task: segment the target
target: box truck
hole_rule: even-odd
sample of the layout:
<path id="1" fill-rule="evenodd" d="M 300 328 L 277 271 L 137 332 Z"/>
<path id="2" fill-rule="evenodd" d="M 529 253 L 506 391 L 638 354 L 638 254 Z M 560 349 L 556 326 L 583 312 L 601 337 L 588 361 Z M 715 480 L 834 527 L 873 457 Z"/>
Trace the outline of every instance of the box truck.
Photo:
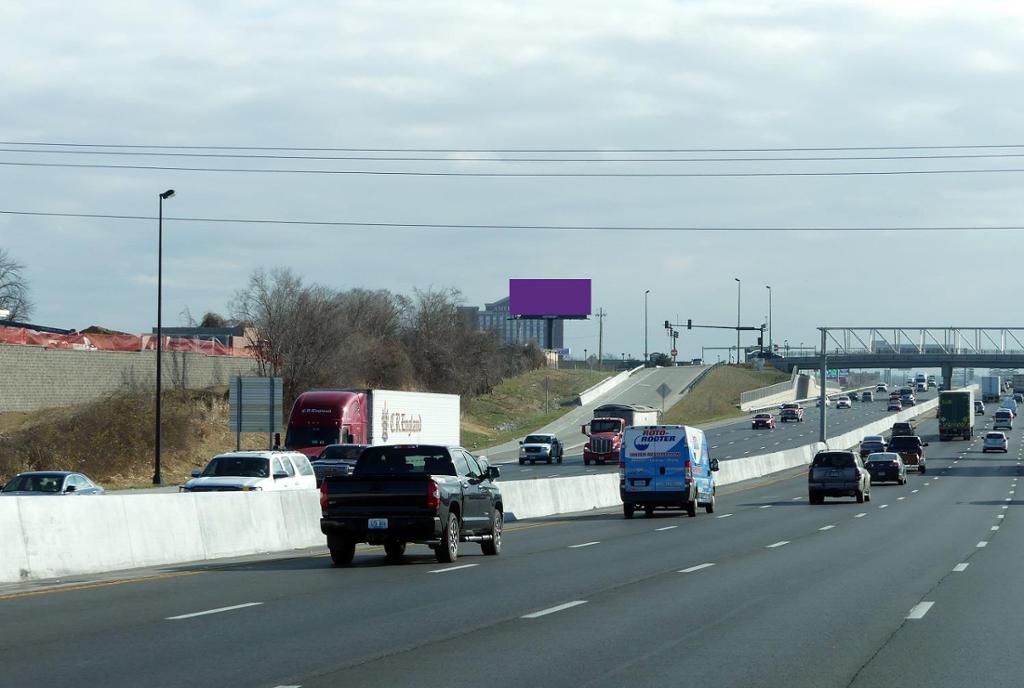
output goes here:
<path id="1" fill-rule="evenodd" d="M 607 404 L 594 408 L 594 416 L 590 423 L 581 426 L 581 432 L 589 438 L 584 447 L 583 454 L 584 464 L 588 465 L 592 462 L 603 464 L 607 462 L 619 463 L 621 444 L 625 427 L 655 425 L 660 422 L 660 411 L 652 406 L 635 405 Z"/>
<path id="2" fill-rule="evenodd" d="M 406 444 L 460 445 L 460 397 L 456 395 L 355 388 L 313 390 L 301 393 L 296 399 L 289 416 L 284 448 L 300 451 L 308 456 L 318 456 L 326 445 L 337 444 L 387 445 Z"/>
<path id="3" fill-rule="evenodd" d="M 967 440 L 972 439 L 975 425 L 974 400 L 974 388 L 963 389 L 943 391 L 939 392 L 939 412 L 938 416 L 939 434 L 939 439 L 943 441 L 958 437 Z"/>
<path id="4" fill-rule="evenodd" d="M 1003 386 L 1002 379 L 998 376 L 986 376 L 981 378 L 981 389 L 982 401 L 987 402 L 998 402 L 1002 394 Z"/>
<path id="5" fill-rule="evenodd" d="M 1014 392 L 1024 392 L 1024 375 L 1018 374 L 1014 374 L 1012 377 L 1012 387 Z"/>

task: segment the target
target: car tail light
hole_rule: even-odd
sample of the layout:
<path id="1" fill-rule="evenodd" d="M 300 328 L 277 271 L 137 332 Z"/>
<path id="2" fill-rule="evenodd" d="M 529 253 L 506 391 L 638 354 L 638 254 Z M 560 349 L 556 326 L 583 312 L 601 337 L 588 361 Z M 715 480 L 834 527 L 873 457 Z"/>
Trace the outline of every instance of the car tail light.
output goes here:
<path id="1" fill-rule="evenodd" d="M 692 463 L 688 460 L 685 465 L 685 482 L 688 483 L 692 482 L 692 475 L 693 477 L 692 468 Z"/>
<path id="2" fill-rule="evenodd" d="M 440 497 L 439 486 L 435 481 L 431 480 L 428 484 L 427 489 L 427 508 L 432 510 L 437 509 L 440 505 Z"/>
<path id="3" fill-rule="evenodd" d="M 625 465 L 622 461 L 619 464 L 619 475 L 621 481 L 625 478 Z"/>
<path id="4" fill-rule="evenodd" d="M 899 466 L 899 461 L 895 460 L 894 459 L 891 463 L 892 466 L 897 467 Z"/>
<path id="5" fill-rule="evenodd" d="M 328 505 L 328 500 L 327 481 L 325 480 L 321 483 L 320 490 L 320 506 L 323 513 L 327 513 L 326 512 Z"/>

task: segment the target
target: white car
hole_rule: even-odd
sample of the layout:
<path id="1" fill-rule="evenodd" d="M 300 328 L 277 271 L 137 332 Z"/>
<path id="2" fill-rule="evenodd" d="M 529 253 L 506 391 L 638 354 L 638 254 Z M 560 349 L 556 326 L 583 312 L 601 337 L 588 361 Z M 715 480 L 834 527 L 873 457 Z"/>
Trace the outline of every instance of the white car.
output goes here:
<path id="1" fill-rule="evenodd" d="M 997 451 L 1008 452 L 1008 443 L 1007 436 L 1002 432 L 987 432 L 984 438 L 982 452 Z"/>
<path id="2" fill-rule="evenodd" d="M 876 385 L 875 391 L 878 392 L 888 392 L 888 388 L 887 384 L 883 383 L 878 383 L 880 384 Z"/>
<path id="3" fill-rule="evenodd" d="M 845 408 L 847 409 L 852 408 L 851 399 L 847 396 L 841 396 L 836 399 L 836 409 L 841 409 Z"/>
<path id="4" fill-rule="evenodd" d="M 993 422 L 992 429 L 995 430 L 1003 429 L 1008 430 L 1012 430 L 1013 424 L 1013 413 L 1008 409 L 1002 408 L 993 413 Z"/>
<path id="5" fill-rule="evenodd" d="M 238 451 L 215 456 L 202 471 L 195 469 L 191 472 L 193 477 L 178 489 L 182 492 L 266 491 L 316 489 L 316 477 L 307 457 L 299 452 L 287 451 Z"/>

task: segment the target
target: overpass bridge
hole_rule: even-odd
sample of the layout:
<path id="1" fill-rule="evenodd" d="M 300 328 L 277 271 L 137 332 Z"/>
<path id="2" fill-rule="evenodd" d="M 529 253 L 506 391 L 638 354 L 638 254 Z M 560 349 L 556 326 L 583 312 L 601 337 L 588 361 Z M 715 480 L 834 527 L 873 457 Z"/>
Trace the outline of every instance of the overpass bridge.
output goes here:
<path id="1" fill-rule="evenodd" d="M 790 373 L 795 369 L 809 370 L 820 369 L 822 399 L 825 395 L 825 380 L 828 368 L 875 369 L 939 368 L 942 372 L 942 388 L 951 388 L 953 368 L 1024 368 L 1024 327 L 973 327 L 939 326 L 935 327 L 875 326 L 853 327 L 818 327 L 821 337 L 821 345 L 815 355 L 768 359 L 773 366 Z M 821 413 L 820 436 L 823 442 L 826 435 L 826 413 Z"/>

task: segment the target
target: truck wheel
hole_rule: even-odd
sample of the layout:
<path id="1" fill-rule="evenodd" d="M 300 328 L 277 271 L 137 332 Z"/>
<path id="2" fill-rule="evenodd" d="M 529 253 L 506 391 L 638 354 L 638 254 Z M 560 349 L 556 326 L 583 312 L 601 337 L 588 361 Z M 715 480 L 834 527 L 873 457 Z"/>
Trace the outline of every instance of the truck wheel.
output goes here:
<path id="1" fill-rule="evenodd" d="M 500 554 L 503 525 L 503 516 L 502 511 L 496 509 L 492 525 L 491 532 L 492 540 L 481 542 L 481 548 L 484 555 L 493 556 Z"/>
<path id="2" fill-rule="evenodd" d="M 557 462 L 558 464 L 562 464 L 562 460 L 563 458 L 561 454 L 558 457 Z"/>
<path id="3" fill-rule="evenodd" d="M 695 496 L 693 500 L 686 503 L 685 508 L 686 512 L 689 517 L 695 517 L 697 514 L 697 505 L 698 507 L 697 497 Z"/>
<path id="4" fill-rule="evenodd" d="M 644 508 L 645 517 L 649 518 L 653 516 L 654 511 L 654 507 L 649 505 L 645 505 Z"/>
<path id="5" fill-rule="evenodd" d="M 549 457 L 547 460 L 547 465 L 551 465 L 553 462 L 552 458 Z"/>
<path id="6" fill-rule="evenodd" d="M 338 567 L 345 567 L 350 566 L 353 560 L 356 546 L 355 541 L 346 539 L 329 542 L 329 551 L 333 564 Z"/>
<path id="7" fill-rule="evenodd" d="M 632 519 L 634 515 L 635 507 L 633 504 L 623 503 L 623 514 L 625 519 Z"/>
<path id="8" fill-rule="evenodd" d="M 925 474 L 926 472 L 926 468 L 924 464 L 922 463 L 923 464 L 919 464 L 918 469 L 919 474 Z"/>
<path id="9" fill-rule="evenodd" d="M 525 461 L 524 459 L 520 459 L 518 464 L 522 466 L 525 465 Z"/>
<path id="10" fill-rule="evenodd" d="M 458 518 L 454 513 L 449 513 L 447 522 L 441 534 L 441 541 L 435 551 L 437 560 L 442 563 L 450 563 L 455 561 L 458 556 L 458 549 L 460 533 L 460 526 Z"/>
<path id="11" fill-rule="evenodd" d="M 589 466 L 590 464 L 590 459 L 585 457 L 584 458 L 584 462 L 585 466 Z"/>
<path id="12" fill-rule="evenodd" d="M 861 490 L 857 489 L 855 497 L 856 497 L 856 503 L 860 504 L 864 503 L 865 499 L 865 493 Z"/>
<path id="13" fill-rule="evenodd" d="M 715 509 L 715 498 L 712 494 L 711 501 L 705 504 L 705 511 L 709 514 L 713 514 Z"/>
<path id="14" fill-rule="evenodd" d="M 399 541 L 387 541 L 384 545 L 386 556 L 389 561 L 394 562 L 400 561 L 404 555 L 406 548 L 406 543 Z"/>

